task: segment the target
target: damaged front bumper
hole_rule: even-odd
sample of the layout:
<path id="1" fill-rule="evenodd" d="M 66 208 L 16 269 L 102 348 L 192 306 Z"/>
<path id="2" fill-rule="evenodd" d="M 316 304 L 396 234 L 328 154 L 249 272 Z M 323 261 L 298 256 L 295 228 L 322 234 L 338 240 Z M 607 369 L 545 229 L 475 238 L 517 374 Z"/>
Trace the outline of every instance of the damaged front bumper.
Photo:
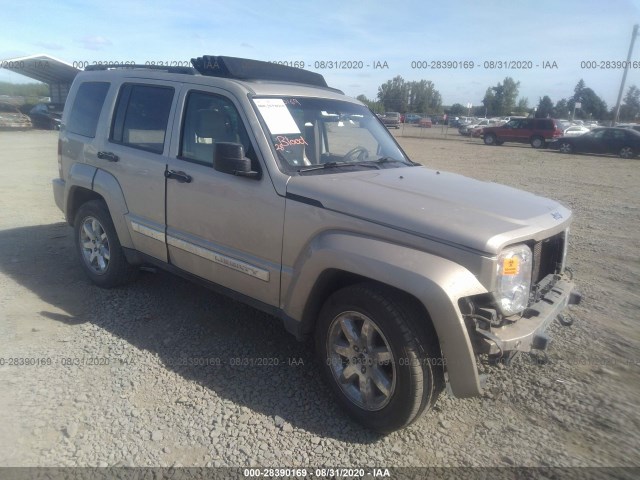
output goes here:
<path id="1" fill-rule="evenodd" d="M 580 304 L 581 295 L 575 291 L 575 285 L 571 280 L 559 275 L 550 275 L 540 282 L 536 301 L 529 306 L 518 319 L 508 318 L 501 327 L 482 328 L 479 324 L 475 330 L 476 336 L 473 349 L 479 354 L 498 355 L 502 356 L 514 352 L 529 352 L 533 350 L 545 350 L 549 342 L 548 338 L 544 333 L 551 321 L 561 316 L 568 305 Z M 563 325 L 570 324 L 564 320 Z"/>

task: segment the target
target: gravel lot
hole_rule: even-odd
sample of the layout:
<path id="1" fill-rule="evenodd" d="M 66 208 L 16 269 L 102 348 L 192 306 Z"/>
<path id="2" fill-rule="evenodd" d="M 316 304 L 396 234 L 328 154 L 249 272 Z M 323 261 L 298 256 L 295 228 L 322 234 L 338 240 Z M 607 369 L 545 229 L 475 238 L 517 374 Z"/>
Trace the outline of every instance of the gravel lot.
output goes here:
<path id="1" fill-rule="evenodd" d="M 529 355 L 518 356 L 511 367 L 483 367 L 489 375 L 486 394 L 481 398 L 461 400 L 443 394 L 432 411 L 408 429 L 383 437 L 363 430 L 339 411 L 314 366 L 310 344 L 297 343 L 274 318 L 165 273 L 145 273 L 129 288 L 105 291 L 91 285 L 81 271 L 74 254 L 72 233 L 53 201 L 49 180 L 57 175 L 55 132 L 0 132 L 0 150 L 6 170 L 0 178 L 0 339 L 0 426 L 0 466 L 211 466 L 640 466 L 640 329 L 637 312 L 640 307 L 640 161 L 596 156 L 568 156 L 523 145 L 485 147 L 479 140 L 444 134 L 439 127 L 426 131 L 409 126 L 394 133 L 412 158 L 433 168 L 457 172 L 483 180 L 507 184 L 560 200 L 575 211 L 569 262 L 585 301 L 575 309 L 573 327 L 551 326 L 550 363 L 541 366 Z M 235 359 L 278 359 L 278 366 L 233 365 Z M 45 365 L 8 365 L 11 359 L 40 359 Z"/>

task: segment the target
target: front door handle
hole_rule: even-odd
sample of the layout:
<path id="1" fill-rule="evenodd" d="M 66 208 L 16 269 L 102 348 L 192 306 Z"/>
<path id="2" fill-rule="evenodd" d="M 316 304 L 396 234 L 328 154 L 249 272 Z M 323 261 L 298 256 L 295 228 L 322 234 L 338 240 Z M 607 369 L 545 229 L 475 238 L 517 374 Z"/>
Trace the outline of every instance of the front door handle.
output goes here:
<path id="1" fill-rule="evenodd" d="M 192 181 L 192 177 L 184 172 L 180 171 L 168 170 L 166 170 L 164 176 L 165 174 L 165 178 L 170 179 L 174 179 L 181 183 L 189 183 Z"/>
<path id="2" fill-rule="evenodd" d="M 107 160 L 111 162 L 115 162 L 119 161 L 119 157 L 113 153 L 105 151 L 102 151 L 97 153 L 97 157 L 100 159 Z"/>

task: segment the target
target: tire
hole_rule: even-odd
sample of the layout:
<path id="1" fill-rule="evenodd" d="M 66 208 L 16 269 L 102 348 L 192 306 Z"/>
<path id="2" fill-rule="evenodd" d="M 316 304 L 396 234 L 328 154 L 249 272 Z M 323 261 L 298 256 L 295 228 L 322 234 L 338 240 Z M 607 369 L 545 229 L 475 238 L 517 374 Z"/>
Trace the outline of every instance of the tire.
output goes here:
<path id="1" fill-rule="evenodd" d="M 574 149 L 572 144 L 568 142 L 561 142 L 558 146 L 558 150 L 562 153 L 568 154 L 573 153 L 574 153 Z"/>
<path id="2" fill-rule="evenodd" d="M 432 406 L 444 385 L 440 349 L 436 334 L 428 319 L 405 294 L 373 283 L 364 283 L 347 287 L 336 292 L 327 299 L 320 313 L 315 332 L 316 352 L 324 378 L 334 393 L 340 405 L 357 421 L 369 429 L 383 433 L 388 433 L 405 427 L 415 421 L 425 409 Z M 370 395 L 363 395 L 363 385 L 369 391 Z M 376 349 L 378 354 L 372 354 L 372 344 Z M 351 331 L 350 339 L 344 332 Z"/>
<path id="3" fill-rule="evenodd" d="M 545 145 L 545 141 L 543 137 L 537 136 L 535 136 L 531 138 L 530 143 L 533 148 L 538 149 L 543 148 Z"/>
<path id="4" fill-rule="evenodd" d="M 498 142 L 495 134 L 486 134 L 484 137 L 484 141 L 485 145 L 497 145 Z"/>
<path id="5" fill-rule="evenodd" d="M 139 269 L 130 265 L 127 261 L 118 238 L 106 204 L 103 200 L 93 200 L 81 205 L 75 217 L 74 226 L 75 242 L 81 265 L 85 273 L 93 283 L 103 288 L 110 288 L 122 285 L 133 279 Z"/>
<path id="6" fill-rule="evenodd" d="M 620 150 L 619 155 L 622 158 L 627 159 L 631 159 L 633 158 L 637 155 L 635 151 L 632 147 L 626 146 Z"/>

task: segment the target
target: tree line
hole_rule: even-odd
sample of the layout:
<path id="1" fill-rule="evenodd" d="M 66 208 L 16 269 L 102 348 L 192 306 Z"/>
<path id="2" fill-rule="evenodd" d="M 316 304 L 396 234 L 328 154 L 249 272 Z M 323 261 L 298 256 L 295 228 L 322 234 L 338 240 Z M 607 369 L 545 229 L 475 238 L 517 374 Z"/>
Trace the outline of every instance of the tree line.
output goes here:
<path id="1" fill-rule="evenodd" d="M 532 114 L 540 118 L 558 118 L 592 120 L 611 120 L 615 114 L 615 107 L 609 109 L 607 105 L 591 88 L 587 87 L 582 78 L 576 85 L 572 95 L 561 99 L 554 103 L 548 95 L 541 97 L 536 105 L 530 106 L 527 97 L 518 97 L 520 83 L 509 76 L 494 86 L 487 88 L 481 104 L 470 109 L 459 103 L 448 106 L 442 105 L 442 97 L 433 82 L 426 80 L 406 81 L 399 75 L 379 86 L 376 100 L 372 100 L 363 95 L 356 97 L 377 113 L 391 111 L 429 115 L 447 114 L 457 116 L 470 114 L 476 116 L 489 117 Z M 628 88 L 622 104 L 619 117 L 620 121 L 633 121 L 640 120 L 640 89 L 633 85 Z"/>
<path id="2" fill-rule="evenodd" d="M 32 83 L 16 84 L 8 82 L 0 82 L 0 95 L 30 97 L 44 97 L 49 96 L 49 88 L 47 84 L 41 83 Z"/>

